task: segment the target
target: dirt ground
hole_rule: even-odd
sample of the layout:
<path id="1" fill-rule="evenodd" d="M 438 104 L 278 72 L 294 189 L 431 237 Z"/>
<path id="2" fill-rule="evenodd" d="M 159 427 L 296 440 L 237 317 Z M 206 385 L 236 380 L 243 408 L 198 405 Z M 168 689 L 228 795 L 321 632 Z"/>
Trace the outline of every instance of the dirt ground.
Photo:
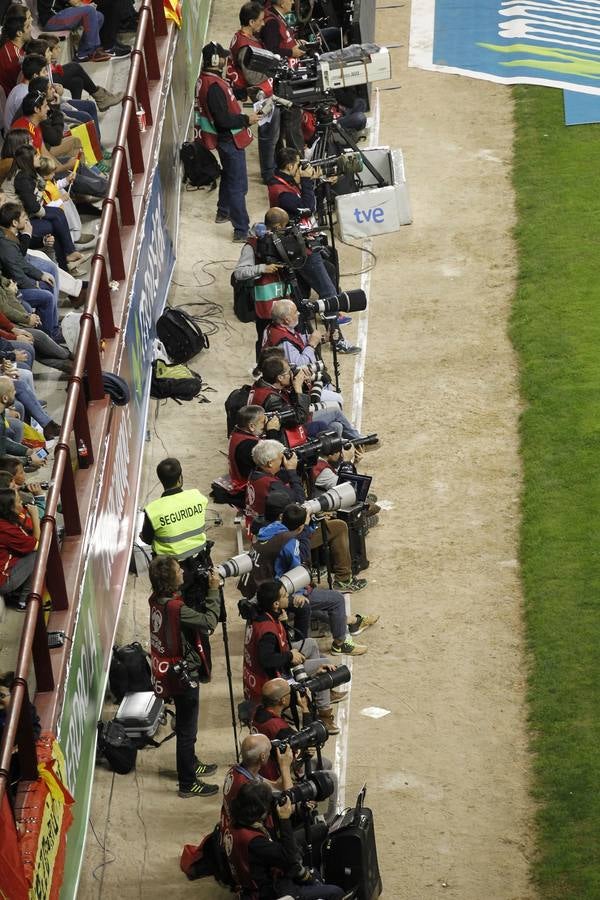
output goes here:
<path id="1" fill-rule="evenodd" d="M 371 274 L 369 310 L 362 315 L 361 334 L 368 333 L 362 412 L 362 429 L 379 431 L 385 447 L 367 457 L 364 465 L 387 508 L 369 539 L 369 588 L 353 598 L 353 609 L 381 613 L 381 622 L 364 636 L 369 654 L 354 661 L 351 697 L 340 737 L 331 739 L 326 751 L 341 769 L 348 804 L 366 780 L 369 804 L 374 810 L 385 897 L 412 900 L 441 896 L 472 900 L 533 900 L 535 893 L 527 877 L 533 845 L 524 698 L 525 678 L 522 616 L 517 557 L 520 476 L 517 441 L 518 399 L 516 361 L 506 334 L 515 274 L 511 182 L 512 108 L 508 89 L 484 82 L 406 69 L 409 5 L 378 11 L 378 40 L 403 44 L 393 55 L 395 89 L 380 92 L 380 143 L 403 148 L 415 223 L 373 242 L 378 263 Z M 136 775 L 115 777 L 99 767 L 90 812 L 97 838 L 89 831 L 78 897 L 157 900 L 174 888 L 178 897 L 226 898 L 212 881 L 188 883 L 177 867 L 181 847 L 208 832 L 218 817 L 220 797 L 183 802 L 176 796 L 173 744 L 140 752 Z M 207 491 L 212 478 L 226 470 L 223 401 L 229 390 L 247 380 L 252 363 L 253 327 L 240 325 L 232 316 L 228 278 L 240 248 L 230 243 L 229 225 L 213 225 L 215 197 L 202 193 L 185 193 L 173 304 L 190 303 L 205 297 L 224 306 L 209 315 L 219 326 L 209 350 L 193 363 L 215 392 L 206 393 L 211 404 L 152 407 L 140 504 L 157 494 L 154 465 L 168 453 L 182 459 L 187 483 Z M 221 640 L 215 636 L 216 678 L 202 692 L 200 756 L 219 763 L 219 780 L 234 757 Z M 121 641 L 147 640 L 147 578 L 129 583 L 119 634 Z M 241 623 L 236 614 L 234 585 L 227 585 L 235 689 L 240 694 Z M 216 507 L 225 522 L 210 529 L 217 561 L 236 553 L 229 509 Z M 258 182 L 254 147 L 248 158 L 252 181 L 248 204 L 253 221 L 265 213 L 266 191 Z M 235 29 L 233 9 L 216 9 L 210 35 L 225 44 Z M 354 359 L 341 358 L 347 410 L 359 390 Z M 359 272 L 361 253 L 344 249 L 343 272 Z M 383 707 L 389 714 L 376 720 L 361 713 L 367 707 Z M 345 288 L 360 286 L 357 275 L 344 279 Z M 356 340 L 358 315 L 346 335 Z"/>

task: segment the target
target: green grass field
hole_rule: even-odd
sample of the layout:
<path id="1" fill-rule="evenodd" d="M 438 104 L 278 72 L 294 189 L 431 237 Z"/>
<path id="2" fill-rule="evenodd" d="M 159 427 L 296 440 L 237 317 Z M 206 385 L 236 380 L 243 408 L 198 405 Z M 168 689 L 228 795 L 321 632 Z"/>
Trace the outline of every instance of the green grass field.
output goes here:
<path id="1" fill-rule="evenodd" d="M 521 551 L 530 669 L 529 694 L 536 799 L 539 803 L 538 824 L 539 855 L 533 870 L 542 898 L 600 899 L 600 125 L 565 127 L 561 90 L 524 87 L 515 89 L 516 133 L 514 175 L 518 214 L 516 238 L 519 261 L 519 277 L 510 333 L 520 358 L 522 400 L 521 445 L 524 468 Z"/>

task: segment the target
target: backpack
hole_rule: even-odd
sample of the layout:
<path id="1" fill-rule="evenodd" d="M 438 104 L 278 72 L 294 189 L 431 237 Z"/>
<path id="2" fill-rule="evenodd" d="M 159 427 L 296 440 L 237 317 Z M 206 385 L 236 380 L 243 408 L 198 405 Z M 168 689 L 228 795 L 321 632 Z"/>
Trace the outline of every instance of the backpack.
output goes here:
<path id="1" fill-rule="evenodd" d="M 233 890 L 235 886 L 228 863 L 226 855 L 221 845 L 220 832 L 220 826 L 217 824 L 211 833 L 205 836 L 198 846 L 188 844 L 184 845 L 180 860 L 180 867 L 189 880 L 194 880 L 212 875 L 218 883 L 224 886 L 228 886 Z"/>
<path id="2" fill-rule="evenodd" d="M 183 365 L 169 365 L 161 359 L 152 362 L 152 373 L 150 395 L 156 399 L 174 399 L 178 402 L 191 400 L 198 396 L 202 388 L 202 379 L 200 375 Z"/>
<path id="3" fill-rule="evenodd" d="M 167 308 L 163 314 L 159 317 L 156 323 L 156 332 L 168 355 L 174 363 L 185 363 L 202 351 L 209 348 L 209 341 L 195 321 L 193 317 L 181 309 L 177 308 Z"/>
<path id="4" fill-rule="evenodd" d="M 251 389 L 251 385 L 243 385 L 242 387 L 231 392 L 226 399 L 224 404 L 227 418 L 227 435 L 230 436 L 235 427 L 236 417 L 240 409 L 248 404 L 248 399 Z"/>
<path id="5" fill-rule="evenodd" d="M 115 645 L 113 649 L 112 658 L 109 671 L 109 687 L 117 702 L 120 703 L 126 693 L 152 691 L 151 671 L 147 653 L 137 641 L 133 643 L 119 647 Z"/>
<path id="6" fill-rule="evenodd" d="M 105 723 L 98 722 L 97 757 L 105 756 L 111 770 L 119 774 L 127 774 L 135 768 L 138 749 L 133 741 L 127 734 L 123 726 L 114 720 Z"/>
<path id="7" fill-rule="evenodd" d="M 180 158 L 183 165 L 183 183 L 197 189 L 204 186 L 210 186 L 211 191 L 216 188 L 217 181 L 221 174 L 222 170 L 214 155 L 198 141 L 183 143 L 180 150 Z"/>
<path id="8" fill-rule="evenodd" d="M 239 280 L 235 278 L 235 274 L 232 272 L 230 283 L 233 289 L 233 307 L 236 318 L 243 323 L 248 323 L 256 320 L 254 299 L 253 284 L 253 280 Z"/>

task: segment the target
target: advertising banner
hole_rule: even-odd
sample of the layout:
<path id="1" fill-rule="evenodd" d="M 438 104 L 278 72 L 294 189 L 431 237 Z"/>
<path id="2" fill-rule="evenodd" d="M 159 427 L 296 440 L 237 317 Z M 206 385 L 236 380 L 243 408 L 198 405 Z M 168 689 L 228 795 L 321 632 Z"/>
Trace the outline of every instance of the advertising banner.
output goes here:
<path id="1" fill-rule="evenodd" d="M 59 730 L 59 740 L 65 756 L 66 785 L 75 798 L 73 824 L 67 836 L 67 853 L 62 900 L 75 897 L 85 833 L 95 758 L 96 724 L 101 714 L 105 681 L 129 565 L 136 518 L 136 507 L 149 397 L 154 325 L 165 304 L 174 263 L 173 248 L 166 229 L 160 177 L 155 171 L 140 235 L 139 259 L 133 281 L 120 372 L 130 386 L 131 400 L 127 406 L 114 406 L 102 456 L 104 460 L 94 514 L 86 529 L 84 552 L 87 560 Z"/>
<path id="2" fill-rule="evenodd" d="M 592 94 L 600 94 L 600 6 L 585 0 L 541 0 L 535 3 L 528 0 L 471 0 L 458 4 L 453 0 L 412 0 L 409 65 L 505 83 L 532 83 Z"/>

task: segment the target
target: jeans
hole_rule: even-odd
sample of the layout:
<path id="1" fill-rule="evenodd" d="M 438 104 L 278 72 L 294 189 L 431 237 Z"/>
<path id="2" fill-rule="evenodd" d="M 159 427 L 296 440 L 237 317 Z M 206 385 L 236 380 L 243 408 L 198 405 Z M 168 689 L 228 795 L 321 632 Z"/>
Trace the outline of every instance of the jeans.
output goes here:
<path id="1" fill-rule="evenodd" d="M 310 601 L 311 611 L 322 612 L 327 614 L 330 629 L 334 640 L 344 640 L 347 634 L 347 621 L 344 596 L 341 592 L 327 589 L 315 588 L 311 593 L 309 597 Z"/>
<path id="2" fill-rule="evenodd" d="M 291 896 L 295 900 L 343 900 L 345 894 L 344 890 L 334 885 L 327 884 L 299 885 L 288 878 L 284 877 L 276 880 L 275 885 L 277 897 Z"/>
<path id="3" fill-rule="evenodd" d="M 18 559 L 14 566 L 10 569 L 10 573 L 6 581 L 0 587 L 0 592 L 5 595 L 19 591 L 19 605 L 24 605 L 31 586 L 31 577 L 35 563 L 36 553 L 32 552 Z"/>
<path id="4" fill-rule="evenodd" d="M 100 46 L 100 37 L 99 33 L 104 21 L 103 15 L 93 6 L 85 6 L 69 7 L 53 15 L 46 23 L 44 27 L 47 31 L 73 30 L 81 25 L 83 31 L 78 50 L 77 56 L 81 58 L 89 55 Z"/>
<path id="5" fill-rule="evenodd" d="M 52 292 L 54 299 L 55 306 L 57 306 L 59 297 L 60 286 L 59 285 L 59 269 L 56 263 L 40 251 L 34 253 L 27 253 L 26 257 L 29 262 L 38 269 L 53 276 L 54 282 L 53 286 L 46 285 L 46 289 Z"/>
<path id="6" fill-rule="evenodd" d="M 334 296 L 338 293 L 332 280 L 327 272 L 322 256 L 319 251 L 315 251 L 305 258 L 306 259 L 299 273 L 301 276 L 321 298 Z"/>
<path id="7" fill-rule="evenodd" d="M 35 354 L 33 346 L 27 342 L 16 341 L 10 341 L 0 338 L 0 350 L 9 352 L 24 351 L 27 355 L 27 359 L 23 364 L 29 369 L 31 369 L 35 358 Z M 23 365 L 20 362 L 19 365 Z"/>
<path id="8" fill-rule="evenodd" d="M 47 361 L 63 361 L 70 360 L 71 356 L 67 348 L 56 343 L 52 338 L 39 328 L 21 328 L 33 336 L 33 346 L 39 362 L 46 364 L 51 364 Z"/>
<path id="9" fill-rule="evenodd" d="M 176 752 L 176 761 L 179 785 L 180 790 L 188 790 L 196 780 L 197 761 L 195 751 L 195 744 L 198 726 L 199 706 L 199 686 L 192 688 L 187 688 L 185 692 L 174 697 L 175 712 Z"/>
<path id="10" fill-rule="evenodd" d="M 313 413 L 313 421 L 326 425 L 337 432 L 343 437 L 352 440 L 360 437 L 360 433 L 348 420 L 340 408 L 332 409 L 319 410 Z"/>
<path id="11" fill-rule="evenodd" d="M 272 178 L 275 168 L 275 154 L 276 148 L 280 135 L 281 113 L 279 107 L 275 106 L 273 110 L 271 120 L 258 128 L 258 146 L 261 176 L 263 181 L 267 182 Z"/>
<path id="12" fill-rule="evenodd" d="M 81 64 L 76 62 L 69 62 L 63 66 L 63 72 L 62 76 L 54 75 L 54 80 L 64 85 L 70 92 L 73 99 L 80 100 L 83 90 L 85 90 L 92 95 L 98 90 L 98 86 L 95 84 Z"/>
<path id="13" fill-rule="evenodd" d="M 41 406 L 38 400 L 34 390 L 32 373 L 27 369 L 19 367 L 19 377 L 15 382 L 15 390 L 17 399 L 21 402 L 27 415 L 34 418 L 43 428 L 51 421 L 51 417 L 47 414 Z"/>
<path id="14" fill-rule="evenodd" d="M 32 217 L 31 221 L 33 237 L 37 239 L 38 245 L 42 243 L 42 239 L 45 235 L 52 234 L 55 240 L 54 248 L 57 260 L 61 268 L 68 269 L 67 256 L 75 251 L 67 220 L 63 211 L 60 208 L 45 206 L 45 217 L 41 218 Z"/>
<path id="15" fill-rule="evenodd" d="M 41 327 L 51 337 L 55 334 L 58 327 L 58 316 L 56 304 L 53 295 L 49 290 L 45 290 L 41 288 L 28 288 L 21 292 L 22 301 L 23 305 L 27 311 L 35 310 L 41 320 Z"/>
<path id="16" fill-rule="evenodd" d="M 221 176 L 217 206 L 217 211 L 223 215 L 229 216 L 235 231 L 241 234 L 246 234 L 249 229 L 249 218 L 246 206 L 245 198 L 248 188 L 248 184 L 245 151 L 237 148 L 233 141 L 220 141 L 217 148 L 223 171 Z"/>

